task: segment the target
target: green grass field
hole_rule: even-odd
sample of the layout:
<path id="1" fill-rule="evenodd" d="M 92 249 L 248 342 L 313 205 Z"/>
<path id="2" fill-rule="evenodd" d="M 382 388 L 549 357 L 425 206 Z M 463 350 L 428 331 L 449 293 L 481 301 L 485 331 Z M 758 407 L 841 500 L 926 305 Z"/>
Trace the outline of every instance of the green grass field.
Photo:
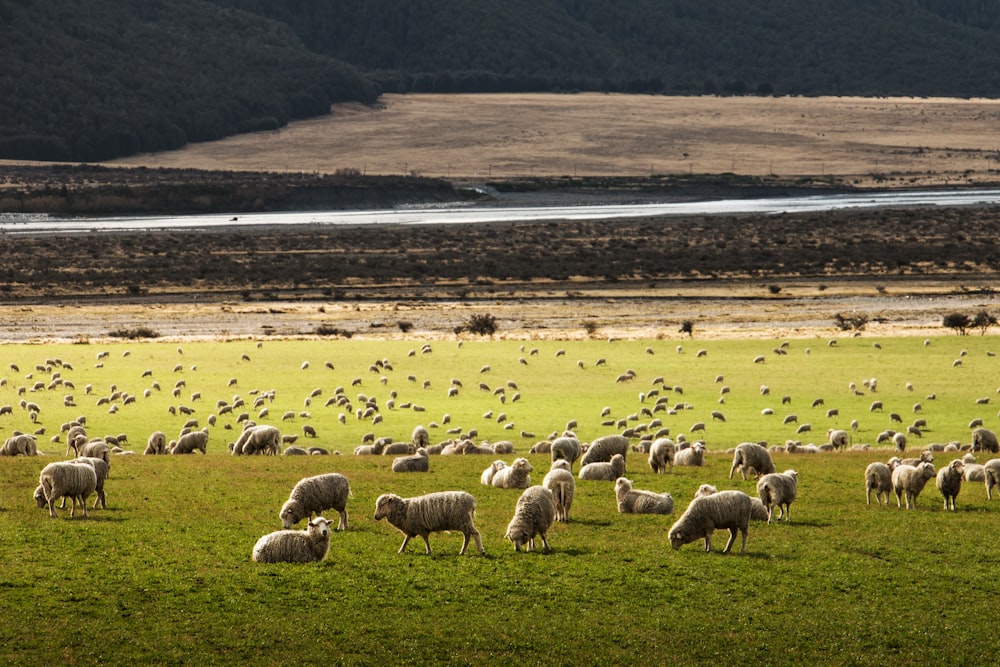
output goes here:
<path id="1" fill-rule="evenodd" d="M 435 341 L 422 353 L 423 341 L 242 341 L 203 343 L 123 343 L 0 347 L 0 405 L 12 405 L 12 414 L 0 416 L 0 432 L 44 430 L 38 458 L 0 458 L 0 661 L 14 665 L 251 664 L 798 664 L 990 664 L 994 658 L 984 621 L 994 609 L 1000 503 L 987 501 L 983 484 L 965 484 L 955 513 L 946 513 L 931 481 L 913 511 L 865 506 L 862 476 L 867 463 L 894 455 L 874 440 L 881 431 L 925 418 L 923 436 L 911 436 L 908 453 L 932 443 L 968 442 L 973 417 L 996 429 L 998 366 L 994 337 L 948 337 L 930 339 L 857 339 L 789 341 L 784 355 L 773 352 L 783 341 L 532 341 Z M 432 457 L 430 474 L 401 475 L 390 472 L 391 457 L 353 456 L 365 433 L 407 441 L 415 424 L 429 425 L 433 441 L 445 440 L 447 428 L 478 429 L 477 441 L 510 439 L 524 456 L 532 443 L 575 422 L 582 441 L 619 430 L 600 416 L 604 406 L 633 429 L 658 418 L 674 437 L 702 421 L 709 455 L 705 466 L 654 477 L 641 454 L 629 456 L 627 476 L 640 488 L 673 493 L 678 509 L 670 517 L 617 514 L 612 484 L 579 480 L 570 522 L 550 530 L 551 552 L 518 553 L 502 538 L 520 492 L 481 486 L 478 475 L 497 456 Z M 128 434 L 128 447 L 140 455 L 150 432 L 159 429 L 174 437 L 190 417 L 204 424 L 220 402 L 243 398 L 252 417 L 255 394 L 275 391 L 265 422 L 341 456 L 231 458 L 225 445 L 236 437 L 236 415 L 223 415 L 212 429 L 207 456 L 117 456 L 107 486 L 108 508 L 72 520 L 67 509 L 54 520 L 31 499 L 42 466 L 66 457 L 66 442 L 49 442 L 63 423 L 85 415 L 90 436 Z M 776 468 L 799 471 L 799 494 L 788 525 L 751 524 L 747 556 L 705 554 L 697 543 L 672 552 L 666 533 L 702 482 L 756 493 L 753 481 L 727 480 L 731 459 L 724 451 L 745 440 L 824 442 L 829 427 L 847 428 L 853 418 L 859 422 L 851 441 L 872 444 L 872 451 L 774 455 Z M 249 561 L 256 538 L 281 527 L 276 514 L 296 480 L 324 472 L 342 472 L 351 482 L 350 529 L 333 535 L 329 557 L 318 565 L 261 565 Z M 373 518 L 375 498 L 385 491 L 407 496 L 445 489 L 466 489 L 478 499 L 477 521 L 488 555 L 457 556 L 461 535 L 434 534 L 429 558 L 418 539 L 398 555 L 402 534 Z M 359 393 L 377 400 L 384 421 L 358 420 Z M 114 412 L 99 402 L 113 387 L 137 398 Z M 351 409 L 323 405 L 339 386 L 351 400 Z M 536 484 L 548 469 L 548 455 L 530 455 Z M 792 412 L 813 430 L 800 435 L 783 418 Z M 40 405 L 37 424 L 18 403 L 23 399 Z M 652 412 L 657 397 L 682 409 Z M 317 429 L 317 439 L 300 437 L 306 423 Z M 195 409 L 191 416 L 169 414 L 181 405 Z M 862 383 L 870 377 L 879 381 L 874 395 Z M 462 382 L 456 397 L 447 395 L 453 379 Z M 936 467 L 958 455 L 937 453 Z M 882 400 L 883 412 L 868 411 L 872 400 Z M 718 551 L 725 545 L 725 531 L 712 542 Z M 505 385 L 506 403 L 492 392 Z M 631 369 L 635 379 L 616 381 Z"/>

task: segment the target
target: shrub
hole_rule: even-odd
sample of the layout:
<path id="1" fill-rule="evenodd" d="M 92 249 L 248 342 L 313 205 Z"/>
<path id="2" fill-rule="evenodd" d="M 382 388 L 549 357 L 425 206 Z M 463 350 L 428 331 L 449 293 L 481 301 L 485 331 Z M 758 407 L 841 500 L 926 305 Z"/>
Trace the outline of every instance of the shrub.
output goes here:
<path id="1" fill-rule="evenodd" d="M 147 338 L 159 338 L 161 334 L 147 326 L 141 326 L 130 329 L 126 328 L 120 328 L 109 332 L 109 336 L 117 338 L 124 338 L 132 340 Z"/>
<path id="2" fill-rule="evenodd" d="M 945 327 L 954 329 L 959 335 L 967 335 L 967 330 L 971 323 L 971 321 L 968 315 L 961 313 L 950 313 L 943 318 L 943 326 Z"/>
<path id="3" fill-rule="evenodd" d="M 842 331 L 847 331 L 851 330 L 858 331 L 862 331 L 869 321 L 869 317 L 863 314 L 851 315 L 846 315 L 839 313 L 835 315 L 834 324 Z"/>
<path id="4" fill-rule="evenodd" d="M 684 320 L 681 324 L 679 330 L 680 333 L 686 334 L 690 337 L 693 337 L 693 328 L 694 326 L 692 320 Z"/>
<path id="5" fill-rule="evenodd" d="M 981 335 L 984 335 L 989 327 L 997 324 L 997 318 L 988 313 L 985 309 L 976 314 L 971 323 L 971 326 L 980 330 Z"/>
<path id="6" fill-rule="evenodd" d="M 402 333 L 407 333 L 413 328 L 413 324 L 408 321 L 398 321 L 397 326 Z"/>
<path id="7" fill-rule="evenodd" d="M 488 313 L 472 314 L 461 329 L 477 335 L 486 336 L 491 336 L 497 331 L 498 325 L 495 317 Z"/>

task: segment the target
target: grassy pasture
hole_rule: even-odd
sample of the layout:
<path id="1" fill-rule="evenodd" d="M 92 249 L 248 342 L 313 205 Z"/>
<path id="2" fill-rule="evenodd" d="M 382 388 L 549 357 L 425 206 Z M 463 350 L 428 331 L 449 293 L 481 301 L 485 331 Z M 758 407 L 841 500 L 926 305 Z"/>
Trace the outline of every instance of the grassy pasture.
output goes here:
<path id="1" fill-rule="evenodd" d="M 977 399 L 997 396 L 994 337 L 879 340 L 790 340 L 785 356 L 775 353 L 779 340 L 529 341 L 450 341 L 434 341 L 426 355 L 417 341 L 241 341 L 202 343 L 123 343 L 0 347 L 1 403 L 14 405 L 13 414 L 0 417 L 2 431 L 47 429 L 39 439 L 44 458 L 0 459 L 0 599 L 7 621 L 0 630 L 0 659 L 9 664 L 261 664 L 557 663 L 566 664 L 678 663 L 985 664 L 992 659 L 981 621 L 995 603 L 996 541 L 990 537 L 1000 509 L 987 502 L 982 485 L 966 485 L 955 514 L 945 513 L 931 484 L 914 512 L 864 506 L 862 471 L 869 461 L 888 459 L 890 450 L 806 455 L 775 454 L 776 467 L 800 471 L 800 491 L 789 525 L 751 525 L 747 557 L 704 554 L 696 544 L 671 552 L 665 534 L 701 482 L 753 492 L 753 483 L 728 479 L 728 448 L 743 440 L 785 441 L 796 429 L 781 422 L 789 412 L 814 428 L 802 441 L 824 442 L 826 428 L 859 420 L 855 443 L 873 443 L 896 411 L 907 425 L 920 415 L 930 427 L 909 446 L 969 439 L 968 421 L 977 416 L 996 427 L 996 401 L 977 405 Z M 653 414 L 676 436 L 701 420 L 710 452 L 706 466 L 654 477 L 640 455 L 629 458 L 628 474 L 638 488 L 672 492 L 679 508 L 672 517 L 618 515 L 610 483 L 579 482 L 570 524 L 552 528 L 552 553 L 517 554 L 501 539 L 520 492 L 482 487 L 477 480 L 491 457 L 433 457 L 428 475 L 394 475 L 388 457 L 355 457 L 350 452 L 368 432 L 406 440 L 415 424 L 439 423 L 431 439 L 444 439 L 446 427 L 478 428 L 480 440 L 512 439 L 522 455 L 534 441 L 576 419 L 583 440 L 615 431 L 599 417 L 605 405 L 618 420 L 652 407 L 651 388 L 691 408 Z M 47 442 L 62 422 L 86 414 L 90 435 L 126 433 L 137 453 L 155 428 L 174 436 L 188 417 L 168 413 L 168 406 L 188 405 L 203 425 L 219 400 L 250 399 L 254 389 L 276 391 L 267 422 L 299 435 L 304 422 L 317 428 L 316 444 L 344 453 L 339 457 L 229 457 L 225 450 L 235 418 L 224 416 L 211 431 L 208 456 L 116 458 L 107 487 L 109 510 L 94 510 L 91 519 L 49 518 L 30 498 L 43 463 L 64 457 L 66 444 Z M 276 512 L 298 478 L 329 471 L 343 472 L 352 483 L 350 530 L 333 536 L 329 558 L 317 566 L 259 566 L 248 561 L 256 538 L 280 527 Z M 399 556 L 400 533 L 372 519 L 375 497 L 384 492 L 414 495 L 452 487 L 473 492 L 487 556 L 457 557 L 461 536 L 434 534 L 429 558 L 417 542 Z M 357 407 L 356 393 L 377 397 L 385 421 L 377 426 L 323 404 L 340 385 Z M 112 384 L 139 398 L 112 414 L 96 399 L 110 394 Z M 42 409 L 38 425 L 18 406 L 20 385 Z M 503 403 L 490 390 L 511 380 L 523 398 Z M 34 382 L 50 383 L 53 370 L 76 386 L 29 391 Z M 548 467 L 547 455 L 531 456 L 537 484 Z M 516 427 L 506 431 L 494 416 L 502 410 Z M 311 416 L 281 421 L 283 412 L 304 410 Z M 875 396 L 861 386 L 871 376 L 879 380 Z M 456 397 L 446 395 L 453 377 L 463 382 Z M 683 394 L 652 385 L 658 375 Z M 886 406 L 881 414 L 867 408 L 876 397 Z M 407 401 L 423 406 L 423 413 L 397 407 Z M 73 368 L 44 368 L 57 358 Z M 323 392 L 305 407 L 305 398 L 317 387 Z M 725 413 L 725 423 L 711 420 L 712 409 Z M 73 394 L 77 406 L 64 407 L 64 395 Z M 636 379 L 615 381 L 630 368 Z M 392 367 L 368 370 L 379 359 Z M 386 409 L 393 390 L 397 409 Z M 849 392 L 851 381 L 866 395 Z"/>

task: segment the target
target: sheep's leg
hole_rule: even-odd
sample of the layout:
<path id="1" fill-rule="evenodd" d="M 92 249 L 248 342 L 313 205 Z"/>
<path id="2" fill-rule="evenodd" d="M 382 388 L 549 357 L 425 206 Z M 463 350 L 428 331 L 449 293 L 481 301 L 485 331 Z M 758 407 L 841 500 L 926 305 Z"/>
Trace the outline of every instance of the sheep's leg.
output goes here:
<path id="1" fill-rule="evenodd" d="M 410 539 L 410 535 L 405 535 L 404 538 L 403 542 L 401 546 L 398 550 L 398 553 L 403 553 L 405 550 L 408 543 Z"/>
<path id="2" fill-rule="evenodd" d="M 729 527 L 730 535 L 729 539 L 723 551 L 724 554 L 728 554 L 730 551 L 734 543 L 738 533 L 738 529 L 734 527 L 730 528 Z M 745 549 L 745 543 L 744 546 Z"/>
<path id="3" fill-rule="evenodd" d="M 425 543 L 425 554 L 430 555 L 431 553 L 431 548 L 429 542 L 429 534 L 425 534 L 421 536 Z M 464 547 L 463 552 L 464 554 Z"/>
<path id="4" fill-rule="evenodd" d="M 706 533 L 705 538 L 705 552 L 711 552 L 711 539 L 712 531 L 710 530 Z"/>
<path id="5" fill-rule="evenodd" d="M 481 555 L 485 555 L 485 551 L 482 542 L 481 536 L 478 530 L 477 531 L 474 527 L 470 533 L 470 534 L 466 536 L 466 544 L 468 543 L 469 535 L 473 538 L 475 542 L 477 550 Z M 464 547 L 463 552 L 464 554 Z"/>
<path id="6" fill-rule="evenodd" d="M 50 499 L 49 498 L 48 505 L 49 510 L 50 514 L 50 517 L 55 518 L 57 518 L 57 515 L 55 511 L 54 502 L 54 498 Z"/>
<path id="7" fill-rule="evenodd" d="M 740 530 L 742 534 L 742 542 L 740 554 L 746 554 L 746 544 L 748 533 L 748 529 L 740 527 Z M 735 537 L 735 531 L 732 536 Z"/>
<path id="8" fill-rule="evenodd" d="M 871 489 L 870 488 L 866 488 L 866 503 L 869 507 L 870 505 L 870 493 Z"/>
<path id="9" fill-rule="evenodd" d="M 338 526 L 338 530 L 346 530 L 348 526 L 348 517 L 346 509 L 339 511 L 340 519 Z"/>
<path id="10" fill-rule="evenodd" d="M 545 533 L 541 533 L 540 536 L 542 540 L 545 552 L 549 552 L 551 549 L 549 544 L 547 541 L 547 536 Z"/>

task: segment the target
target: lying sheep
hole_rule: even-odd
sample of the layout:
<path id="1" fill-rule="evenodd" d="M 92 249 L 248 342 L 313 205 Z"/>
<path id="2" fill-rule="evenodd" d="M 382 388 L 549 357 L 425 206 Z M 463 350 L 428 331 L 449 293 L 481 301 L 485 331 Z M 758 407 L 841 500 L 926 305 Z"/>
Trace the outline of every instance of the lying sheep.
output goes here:
<path id="1" fill-rule="evenodd" d="M 733 473 L 738 470 L 743 478 L 747 480 L 747 473 L 753 471 L 758 475 L 772 474 L 775 470 L 770 454 L 765 447 L 756 443 L 745 442 L 738 445 L 735 449 L 733 460 L 729 475 L 729 479 L 733 478 Z"/>
<path id="2" fill-rule="evenodd" d="M 430 554 L 429 534 L 433 532 L 454 530 L 462 532 L 464 537 L 460 555 L 466 553 L 470 538 L 474 538 L 479 554 L 485 554 L 480 534 L 473 522 L 476 504 L 474 497 L 469 493 L 462 491 L 443 491 L 410 498 L 403 498 L 394 494 L 384 494 L 378 497 L 374 517 L 376 521 L 384 518 L 406 536 L 397 553 L 403 553 L 410 539 L 419 535 L 425 542 L 426 554 Z"/>
<path id="3" fill-rule="evenodd" d="M 508 526 L 504 537 L 513 543 L 516 551 L 520 551 L 522 545 L 526 545 L 529 551 L 534 549 L 534 539 L 536 535 L 541 537 L 545 551 L 550 551 L 550 546 L 547 540 L 547 533 L 554 520 L 556 512 L 555 500 L 552 492 L 543 486 L 532 486 L 524 490 L 517 502 L 514 515 Z"/>
<path id="4" fill-rule="evenodd" d="M 944 507 L 945 510 L 955 510 L 955 501 L 960 489 L 963 478 L 965 463 L 960 459 L 955 459 L 947 466 L 942 468 L 936 475 L 936 487 L 943 497 Z"/>
<path id="5" fill-rule="evenodd" d="M 319 562 L 325 559 L 329 549 L 331 531 L 327 519 L 321 516 L 309 522 L 305 530 L 281 530 L 263 536 L 255 543 L 252 553 L 252 561 L 262 563 L 292 562 L 296 563 Z"/>
<path id="6" fill-rule="evenodd" d="M 674 458 L 674 465 L 681 466 L 704 466 L 704 454 L 706 450 L 705 445 L 699 441 L 690 446 L 676 451 Z"/>
<path id="7" fill-rule="evenodd" d="M 144 452 L 145 455 L 161 455 L 167 453 L 167 441 L 165 433 L 161 431 L 155 431 L 149 435 L 147 442 L 147 446 Z"/>
<path id="8" fill-rule="evenodd" d="M 875 491 L 877 502 L 880 507 L 883 503 L 882 499 L 883 493 L 885 497 L 885 504 L 888 504 L 891 492 L 893 491 L 892 477 L 892 470 L 888 464 L 880 462 L 872 462 L 866 468 L 864 475 L 865 481 L 866 501 L 869 506 L 871 491 Z"/>
<path id="9" fill-rule="evenodd" d="M 203 454 L 206 453 L 208 438 L 209 437 L 207 429 L 203 430 L 195 431 L 182 435 L 176 440 L 171 440 L 168 450 L 170 454 L 190 454 L 199 451 Z"/>
<path id="10" fill-rule="evenodd" d="M 393 472 L 403 473 L 410 472 L 429 472 L 429 457 L 426 450 L 422 447 L 417 450 L 415 454 L 408 456 L 398 457 L 393 460 L 391 468 Z"/>
<path id="11" fill-rule="evenodd" d="M 632 481 L 624 477 L 616 478 L 615 490 L 618 512 L 623 513 L 650 514 L 672 514 L 674 507 L 674 501 L 672 495 L 668 493 L 656 493 L 651 491 L 634 489 Z"/>
<path id="12" fill-rule="evenodd" d="M 97 481 L 97 475 L 93 466 L 67 461 L 61 461 L 48 464 L 42 470 L 39 477 L 39 485 L 34 492 L 34 496 L 39 508 L 44 508 L 47 504 L 51 518 L 57 518 L 54 505 L 58 498 L 69 497 L 72 503 L 71 517 L 75 517 L 75 512 L 78 502 L 83 509 L 84 517 L 89 517 L 86 505 L 87 498 L 96 491 Z"/>
<path id="13" fill-rule="evenodd" d="M 408 442 L 398 442 L 394 443 L 386 444 L 382 450 L 382 455 L 389 456 L 410 455 L 415 454 L 416 449 L 412 443 Z"/>
<path id="14" fill-rule="evenodd" d="M 971 448 L 973 452 L 982 450 L 994 453 L 1000 452 L 1000 443 L 995 433 L 989 429 L 983 428 L 977 428 L 972 433 L 972 446 Z"/>
<path id="15" fill-rule="evenodd" d="M 569 514 L 575 493 L 575 479 L 570 468 L 570 464 L 566 461 L 561 459 L 552 462 L 552 467 L 543 479 L 542 485 L 553 493 L 556 510 L 555 521 L 569 522 Z"/>
<path id="16" fill-rule="evenodd" d="M 648 463 L 650 467 L 655 474 L 663 474 L 664 471 L 672 472 L 676 450 L 674 442 L 668 438 L 658 438 L 650 444 Z"/>
<path id="17" fill-rule="evenodd" d="M 992 489 L 997 486 L 1000 486 L 1000 459 L 991 459 L 984 464 L 984 479 L 988 501 L 992 499 Z"/>
<path id="18" fill-rule="evenodd" d="M 507 467 L 507 463 L 502 460 L 495 460 L 481 474 L 481 484 L 487 486 L 492 486 L 492 479 L 497 471 Z"/>
<path id="19" fill-rule="evenodd" d="M 526 458 L 521 457 L 514 460 L 512 464 L 496 471 L 491 481 L 492 487 L 503 488 L 520 488 L 524 489 L 530 487 L 530 472 L 534 469 Z"/>
<path id="20" fill-rule="evenodd" d="M 985 465 L 974 463 L 965 463 L 963 477 L 964 481 L 973 482 L 985 482 Z"/>
<path id="21" fill-rule="evenodd" d="M 563 436 L 552 441 L 550 447 L 550 455 L 553 462 L 560 459 L 565 460 L 570 464 L 570 470 L 581 454 L 581 444 L 577 438 L 568 436 Z"/>
<path id="22" fill-rule="evenodd" d="M 746 543 L 751 512 L 751 497 L 741 491 L 725 490 L 705 496 L 695 497 L 681 516 L 670 529 L 669 536 L 672 548 L 676 550 L 684 545 L 703 538 L 705 542 L 705 552 L 711 551 L 711 536 L 715 529 L 722 528 L 730 530 L 730 538 L 722 553 L 729 553 L 739 531 L 742 535 L 741 554 L 746 552 Z"/>
<path id="23" fill-rule="evenodd" d="M 924 461 L 916 467 L 907 465 L 899 465 L 892 472 L 892 481 L 898 507 L 902 508 L 904 494 L 907 509 L 915 508 L 917 497 L 924 487 L 927 481 L 935 477 L 935 470 L 933 464 Z"/>
<path id="24" fill-rule="evenodd" d="M 596 462 L 610 462 L 614 454 L 620 454 L 624 460 L 627 456 L 628 448 L 628 439 L 620 435 L 607 435 L 599 438 L 593 441 L 583 454 L 581 460 L 581 465 L 585 465 Z"/>
<path id="25" fill-rule="evenodd" d="M 586 464 L 582 466 L 579 472 L 579 477 L 581 480 L 614 481 L 625 474 L 625 461 L 623 455 L 619 454 L 614 454 L 609 462 L 599 461 Z"/>
<path id="26" fill-rule="evenodd" d="M 28 434 L 18 433 L 9 437 L 0 448 L 0 456 L 33 456 L 37 454 L 37 445 L 34 436 Z"/>
<path id="27" fill-rule="evenodd" d="M 768 524 L 772 523 L 773 517 L 773 508 L 778 507 L 780 521 L 783 516 L 786 522 L 790 522 L 790 505 L 797 497 L 797 472 L 793 470 L 787 470 L 782 473 L 772 473 L 763 475 L 758 479 L 757 486 L 758 496 L 768 511 Z"/>
<path id="28" fill-rule="evenodd" d="M 295 484 L 279 513 L 283 528 L 289 529 L 304 518 L 311 518 L 313 514 L 319 514 L 328 509 L 335 509 L 339 514 L 338 530 L 345 530 L 348 526 L 348 517 L 346 505 L 351 492 L 347 478 L 338 473 L 328 473 L 304 478 Z"/>

